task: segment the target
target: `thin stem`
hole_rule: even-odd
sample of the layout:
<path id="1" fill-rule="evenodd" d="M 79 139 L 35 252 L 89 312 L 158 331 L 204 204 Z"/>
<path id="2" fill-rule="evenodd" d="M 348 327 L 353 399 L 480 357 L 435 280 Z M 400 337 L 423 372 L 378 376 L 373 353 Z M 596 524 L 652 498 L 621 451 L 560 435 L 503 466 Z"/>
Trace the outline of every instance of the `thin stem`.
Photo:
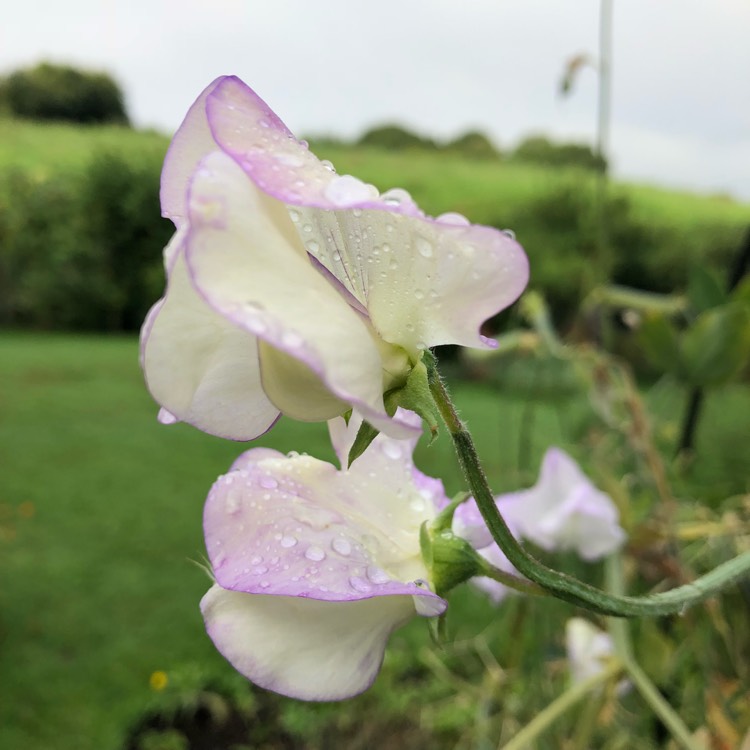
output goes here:
<path id="1" fill-rule="evenodd" d="M 645 701 L 670 732 L 676 741 L 686 750 L 701 750 L 700 746 L 693 740 L 689 729 L 674 709 L 662 695 L 634 657 L 630 637 L 627 621 L 610 619 L 609 630 L 612 637 L 617 655 L 630 679 Z M 607 559 L 605 569 L 608 588 L 615 594 L 621 594 L 624 589 L 624 580 L 621 557 L 616 553 Z"/>
<path id="2" fill-rule="evenodd" d="M 618 659 L 612 659 L 601 672 L 583 681 L 572 686 L 535 716 L 510 742 L 502 746 L 502 750 L 525 750 L 530 747 L 532 742 L 562 716 L 594 689 L 616 676 L 624 667 Z"/>
<path id="3" fill-rule="evenodd" d="M 484 561 L 481 567 L 481 571 L 479 575 L 487 577 L 502 584 L 507 587 L 528 595 L 545 596 L 549 596 L 549 592 L 544 588 L 532 582 L 509 573 Z"/>
<path id="4" fill-rule="evenodd" d="M 719 592 L 750 571 L 750 552 L 746 552 L 723 564 L 693 582 L 662 593 L 638 597 L 610 595 L 575 578 L 549 568 L 530 555 L 514 538 L 498 509 L 480 462 L 471 436 L 456 411 L 435 367 L 431 366 L 429 379 L 430 389 L 441 416 L 453 440 L 458 459 L 473 496 L 492 537 L 519 573 L 549 591 L 557 597 L 599 613 L 619 617 L 664 615 L 683 611 L 687 607 Z"/>

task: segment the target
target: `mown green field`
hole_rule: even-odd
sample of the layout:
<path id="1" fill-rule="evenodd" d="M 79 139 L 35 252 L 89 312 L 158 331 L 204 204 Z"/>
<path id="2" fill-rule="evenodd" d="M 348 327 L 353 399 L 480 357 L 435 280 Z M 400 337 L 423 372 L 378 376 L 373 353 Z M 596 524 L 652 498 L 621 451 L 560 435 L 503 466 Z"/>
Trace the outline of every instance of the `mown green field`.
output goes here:
<path id="1" fill-rule="evenodd" d="M 195 562 L 202 562 L 201 507 L 211 481 L 228 466 L 243 446 L 205 436 L 186 426 L 160 426 L 137 365 L 137 344 L 133 338 L 4 334 L 0 338 L 0 693 L 0 746 L 17 749 L 83 750 L 121 747 L 127 729 L 149 707 L 190 703 L 210 683 L 242 695 L 247 690 L 206 638 L 197 608 L 209 580 Z M 563 691 L 566 681 L 561 627 L 575 609 L 557 602 L 512 598 L 496 610 L 481 596 L 464 587 L 451 599 L 450 643 L 435 648 L 422 622 L 414 621 L 392 639 L 383 672 L 372 690 L 349 703 L 313 706 L 282 699 L 258 698 L 264 738 L 252 747 L 336 747 L 495 748 Z M 748 605 L 736 591 L 712 608 L 698 608 L 683 617 L 638 625 L 637 653 L 693 729 L 704 724 L 709 703 L 737 734 L 749 718 L 737 699 L 747 662 L 742 632 L 722 632 Z M 548 444 L 564 444 L 582 460 L 581 425 L 591 418 L 585 399 L 575 399 L 564 407 L 534 406 L 481 385 L 456 387 L 456 399 L 475 434 L 494 486 L 500 491 L 527 483 Z M 699 433 L 698 461 L 683 481 L 681 496 L 692 510 L 701 486 L 720 479 L 731 492 L 746 492 L 750 442 L 738 440 L 750 403 L 747 390 L 736 386 L 712 397 Z M 594 726 L 595 747 L 659 747 L 663 735 L 636 695 L 610 700 L 609 726 Z M 332 458 L 323 425 L 300 425 L 282 420 L 261 442 L 265 445 Z M 451 492 L 461 487 L 445 436 L 432 447 L 420 447 L 417 461 L 424 471 L 444 477 Z M 680 399 L 674 387 L 662 385 L 650 395 L 666 440 Z M 728 554 L 727 542 L 717 537 L 688 544 L 687 559 L 694 562 Z M 558 749 L 573 734 L 580 715 L 576 710 L 558 722 L 538 748 Z M 164 692 L 154 692 L 148 681 L 154 671 L 165 671 L 169 682 Z M 519 467 L 519 438 L 528 439 L 528 465 Z M 599 581 L 598 567 L 578 565 L 578 573 Z M 705 508 L 703 520 L 719 515 Z"/>

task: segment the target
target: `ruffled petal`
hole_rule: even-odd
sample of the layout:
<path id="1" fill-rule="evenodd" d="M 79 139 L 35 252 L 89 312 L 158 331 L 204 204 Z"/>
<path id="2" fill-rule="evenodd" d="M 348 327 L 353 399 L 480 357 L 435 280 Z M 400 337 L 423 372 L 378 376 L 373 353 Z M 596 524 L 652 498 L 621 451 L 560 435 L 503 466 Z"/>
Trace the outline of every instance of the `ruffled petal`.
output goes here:
<path id="1" fill-rule="evenodd" d="M 613 552 L 623 544 L 627 536 L 619 523 L 619 511 L 609 496 L 597 489 L 585 475 L 573 459 L 560 449 L 550 448 L 545 455 L 537 484 L 530 489 L 505 498 L 505 506 L 521 536 L 548 550 L 573 550 L 585 560 L 595 560 Z"/>
<path id="2" fill-rule="evenodd" d="M 218 479 L 208 496 L 204 512 L 204 526 L 207 550 L 217 583 L 224 588 L 247 593 L 302 597 L 331 601 L 350 601 L 390 595 L 435 599 L 444 610 L 444 601 L 423 586 L 426 572 L 419 550 L 419 526 L 428 514 L 423 507 L 419 513 L 392 515 L 391 506 L 376 505 L 358 477 L 338 471 L 331 465 L 308 456 L 279 457 L 250 450 L 235 466 L 240 468 Z M 392 489 L 388 486 L 377 500 L 387 500 Z M 404 488 L 398 487 L 395 492 L 408 503 Z"/>
<path id="3" fill-rule="evenodd" d="M 195 168 L 204 156 L 217 148 L 208 124 L 206 112 L 206 102 L 209 96 L 225 78 L 221 77 L 213 81 L 201 94 L 191 107 L 171 142 L 165 158 L 161 176 L 160 198 L 163 216 L 172 220 L 178 228 L 184 224 L 187 218 L 188 187 Z"/>
<path id="4" fill-rule="evenodd" d="M 216 311 L 304 365 L 300 371 L 299 386 L 309 381 L 309 371 L 316 375 L 338 399 L 357 408 L 372 424 L 397 436 L 404 436 L 415 432 L 388 417 L 383 406 L 381 359 L 376 345 L 364 321 L 311 265 L 293 233 L 292 225 L 284 206 L 260 192 L 232 160 L 221 152 L 207 156 L 195 175 L 191 188 L 187 259 L 194 283 Z M 313 405 L 310 413 L 319 413 L 318 405 Z"/>
<path id="5" fill-rule="evenodd" d="M 490 344 L 478 334 L 482 322 L 515 301 L 528 281 L 528 261 L 520 246 L 504 232 L 487 227 L 473 226 L 454 213 L 434 219 L 425 216 L 404 190 L 391 190 L 379 197 L 377 190 L 349 175 L 336 175 L 300 143 L 261 99 L 239 79 L 227 77 L 210 94 L 205 102 L 209 125 L 216 143 L 241 166 L 259 189 L 288 205 L 307 252 L 342 283 L 349 293 L 365 308 L 382 339 L 407 349 L 413 356 L 421 349 L 442 343 L 486 347 Z"/>
<path id="6" fill-rule="evenodd" d="M 152 309 L 142 330 L 141 360 L 148 388 L 154 398 L 173 419 L 187 422 L 211 434 L 237 440 L 248 440 L 263 434 L 278 419 L 278 412 L 265 395 L 261 386 L 256 338 L 219 315 L 202 300 L 190 283 L 182 253 L 177 249 L 171 268 L 166 296 Z"/>
<path id="7" fill-rule="evenodd" d="M 387 639 L 391 632 L 414 614 L 414 607 L 409 597 L 387 596 L 348 602 L 326 602 L 296 597 L 253 595 L 228 591 L 215 584 L 202 599 L 201 608 L 209 635 L 219 651 L 240 673 L 259 686 L 297 699 L 319 701 L 346 699 L 366 690 L 373 682 L 380 668 Z"/>

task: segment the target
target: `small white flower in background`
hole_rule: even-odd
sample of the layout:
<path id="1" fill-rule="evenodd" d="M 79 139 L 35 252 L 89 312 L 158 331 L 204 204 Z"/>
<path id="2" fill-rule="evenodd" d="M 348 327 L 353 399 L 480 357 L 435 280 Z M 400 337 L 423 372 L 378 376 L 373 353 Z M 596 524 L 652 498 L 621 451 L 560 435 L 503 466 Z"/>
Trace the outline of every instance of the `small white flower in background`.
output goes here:
<path id="1" fill-rule="evenodd" d="M 626 535 L 619 523 L 619 511 L 610 497 L 595 487 L 572 458 L 560 449 L 552 447 L 548 449 L 543 459 L 538 482 L 529 489 L 497 496 L 496 505 L 514 537 L 520 541 L 529 541 L 548 551 L 573 551 L 586 561 L 598 560 L 616 551 L 625 541 Z M 492 539 L 473 498 L 456 509 L 453 527 L 456 534 L 466 539 L 492 564 L 507 572 L 518 574 Z M 511 590 L 501 584 L 488 578 L 478 578 L 473 581 L 497 603 Z"/>
<path id="2" fill-rule="evenodd" d="M 269 430 L 281 413 L 302 421 L 324 421 L 354 409 L 376 428 L 401 439 L 419 431 L 385 412 L 383 392 L 402 386 L 426 348 L 443 343 L 491 349 L 496 343 L 479 334 L 481 323 L 515 301 L 528 281 L 528 263 L 522 248 L 502 230 L 474 225 L 457 213 L 428 218 L 404 190 L 394 189 L 384 193 L 350 175 L 337 175 L 330 163 L 319 161 L 256 94 L 235 76 L 214 80 L 193 105 L 170 145 L 161 179 L 162 214 L 173 221 L 177 231 L 165 251 L 167 290 L 143 324 L 141 359 L 150 393 L 162 408 L 162 422 L 185 421 L 211 434 L 238 440 L 250 440 Z"/>
<path id="3" fill-rule="evenodd" d="M 585 619 L 576 617 L 567 621 L 565 631 L 565 638 L 568 663 L 572 683 L 577 684 L 602 673 L 607 663 L 615 654 L 614 645 L 611 637 L 608 633 L 601 630 Z"/>

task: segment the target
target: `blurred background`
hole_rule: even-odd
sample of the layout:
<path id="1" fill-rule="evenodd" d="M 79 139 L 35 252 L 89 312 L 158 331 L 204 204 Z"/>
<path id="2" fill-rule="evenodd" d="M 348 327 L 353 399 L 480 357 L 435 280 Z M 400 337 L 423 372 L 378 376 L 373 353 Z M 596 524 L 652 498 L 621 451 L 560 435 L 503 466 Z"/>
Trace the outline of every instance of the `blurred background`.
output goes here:
<path id="1" fill-rule="evenodd" d="M 630 577 L 639 591 L 688 579 L 748 545 L 750 406 L 747 357 L 750 347 L 750 96 L 750 5 L 744 2 L 554 0 L 380 3 L 163 0 L 41 0 L 5 7 L 0 14 L 0 695 L 0 746 L 11 748 L 128 748 L 498 747 L 563 691 L 567 682 L 562 634 L 572 606 L 510 598 L 498 608 L 467 587 L 451 600 L 450 644 L 436 650 L 420 621 L 394 637 L 382 675 L 370 693 L 343 705 L 308 706 L 250 689 L 217 654 L 204 633 L 196 603 L 209 584 L 202 569 L 201 507 L 210 484 L 243 448 L 179 426 L 160 427 L 137 364 L 137 330 L 164 286 L 161 252 L 173 229 L 159 214 L 157 180 L 169 139 L 198 93 L 216 76 L 230 73 L 244 79 L 318 156 L 382 189 L 405 187 L 429 215 L 456 210 L 475 222 L 513 230 L 531 259 L 531 294 L 487 324 L 502 344 L 496 357 L 480 358 L 446 349 L 438 352 L 498 492 L 532 485 L 545 448 L 562 444 L 618 503 L 631 536 Z M 706 748 L 736 748 L 748 727 L 748 588 L 738 587 L 708 608 L 635 626 L 639 656 Z M 636 697 L 610 693 L 586 714 L 593 747 L 662 747 L 668 735 Z M 324 427 L 282 422 L 262 444 L 332 459 Z M 442 476 L 451 493 L 462 488 L 446 439 L 417 454 L 423 471 Z M 575 712 L 556 724 L 538 748 L 585 747 Z M 599 568 L 568 559 L 556 561 L 599 583 Z"/>

